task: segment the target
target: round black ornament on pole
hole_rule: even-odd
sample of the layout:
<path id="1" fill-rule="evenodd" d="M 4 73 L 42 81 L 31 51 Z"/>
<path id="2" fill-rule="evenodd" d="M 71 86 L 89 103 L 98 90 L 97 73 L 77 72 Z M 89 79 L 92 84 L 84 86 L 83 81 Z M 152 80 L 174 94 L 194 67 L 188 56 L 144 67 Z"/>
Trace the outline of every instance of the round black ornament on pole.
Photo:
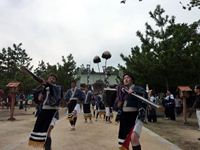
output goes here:
<path id="1" fill-rule="evenodd" d="M 106 59 L 106 60 L 111 58 L 111 53 L 109 51 L 105 51 L 104 53 L 103 51 L 102 58 Z"/>
<path id="2" fill-rule="evenodd" d="M 93 60 L 94 63 L 98 63 L 102 61 L 101 60 L 99 56 L 95 56 Z"/>

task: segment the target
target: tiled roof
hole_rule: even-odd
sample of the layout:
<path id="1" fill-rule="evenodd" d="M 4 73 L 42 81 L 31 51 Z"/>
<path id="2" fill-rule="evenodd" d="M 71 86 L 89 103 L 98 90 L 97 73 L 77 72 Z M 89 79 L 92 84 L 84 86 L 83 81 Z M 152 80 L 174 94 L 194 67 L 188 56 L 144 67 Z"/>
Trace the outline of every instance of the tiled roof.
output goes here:
<path id="1" fill-rule="evenodd" d="M 188 86 L 178 86 L 178 89 L 182 91 L 192 91 L 192 89 Z"/>
<path id="2" fill-rule="evenodd" d="M 19 86 L 20 82 L 9 82 L 7 85 L 7 87 L 12 88 L 14 88 Z"/>

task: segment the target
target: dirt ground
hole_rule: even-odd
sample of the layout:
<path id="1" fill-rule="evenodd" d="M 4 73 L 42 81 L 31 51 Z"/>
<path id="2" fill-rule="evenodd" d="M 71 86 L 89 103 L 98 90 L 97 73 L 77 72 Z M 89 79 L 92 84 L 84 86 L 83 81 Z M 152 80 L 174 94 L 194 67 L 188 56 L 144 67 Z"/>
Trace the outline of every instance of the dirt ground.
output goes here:
<path id="1" fill-rule="evenodd" d="M 112 122 L 113 127 L 109 126 L 112 124 L 106 124 L 101 118 L 96 122 L 93 117 L 93 123 L 85 123 L 82 114 L 78 118 L 76 131 L 70 131 L 70 126 L 68 121 L 65 116 L 65 109 L 60 110 L 60 119 L 54 129 L 52 133 L 52 137 L 53 141 L 52 146 L 54 150 L 67 150 L 65 149 L 76 150 L 83 149 L 105 150 L 118 149 L 117 140 L 117 134 L 112 133 L 117 133 L 118 125 Z M 32 108 L 26 112 L 23 110 L 18 110 L 16 107 L 15 111 L 15 115 L 16 121 L 6 121 L 9 117 L 9 113 L 6 109 L 2 110 L 0 108 L 0 146 L 0 150 L 30 150 L 34 148 L 28 146 L 27 141 L 28 143 L 28 138 L 29 134 L 32 130 L 36 119 L 33 114 L 35 108 Z M 109 130 L 105 130 L 103 129 L 109 127 Z M 58 138 L 59 135 L 63 137 Z M 103 128 L 101 127 L 103 123 Z M 66 146 L 67 143 L 67 148 Z"/>
<path id="2" fill-rule="evenodd" d="M 156 123 L 149 123 L 144 126 L 153 131 L 164 138 L 175 144 L 184 150 L 200 150 L 200 141 L 197 139 L 200 138 L 200 131 L 197 130 L 198 126 L 197 125 L 197 121 L 195 115 L 193 115 L 193 117 L 188 119 L 188 124 L 184 124 L 183 122 L 183 118 L 182 117 L 178 117 L 177 116 L 176 121 L 166 120 L 163 118 L 158 118 L 158 122 Z"/>
<path id="3" fill-rule="evenodd" d="M 68 121 L 64 118 L 60 120 L 53 131 L 52 136 L 54 140 L 53 141 L 52 146 L 54 150 L 67 150 L 70 146 L 70 150 L 91 150 L 117 150 L 117 137 L 118 125 L 113 122 L 112 124 L 107 124 L 101 119 L 96 122 L 93 118 L 93 123 L 85 123 L 82 116 L 78 118 L 77 127 L 77 131 L 70 131 L 70 127 Z M 0 150 L 31 150 L 31 148 L 27 146 L 28 136 L 33 127 L 35 120 L 33 113 L 34 112 L 34 108 L 29 109 L 26 113 L 24 110 L 18 110 L 16 107 L 15 111 L 15 115 L 16 121 L 7 121 L 9 114 L 8 110 L 4 109 L 0 109 Z M 149 123 L 145 126 L 150 129 L 154 131 L 166 139 L 174 143 L 180 147 L 184 150 L 200 150 L 200 142 L 196 139 L 200 136 L 200 132 L 196 130 L 197 125 L 195 119 L 189 120 L 190 124 L 186 125 L 183 124 L 181 118 L 178 118 L 176 122 L 166 120 L 159 118 L 157 123 Z M 153 143 L 150 135 L 142 137 L 142 143 L 147 143 L 146 145 L 144 144 L 144 150 L 152 150 L 154 146 L 160 144 L 162 147 L 163 141 L 157 144 L 151 145 L 148 143 Z M 168 146 L 163 146 L 162 150 L 175 150 L 172 148 L 166 147 Z M 63 117 L 65 113 L 65 109 L 61 109 L 61 117 Z M 62 141 L 59 137 L 58 135 L 62 136 Z"/>

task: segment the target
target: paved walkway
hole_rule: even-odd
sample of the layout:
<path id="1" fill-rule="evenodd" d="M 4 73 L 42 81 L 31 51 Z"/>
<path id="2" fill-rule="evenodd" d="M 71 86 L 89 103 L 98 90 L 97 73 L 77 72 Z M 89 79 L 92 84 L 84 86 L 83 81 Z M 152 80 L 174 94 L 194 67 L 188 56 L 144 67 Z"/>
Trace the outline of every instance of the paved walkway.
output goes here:
<path id="1" fill-rule="evenodd" d="M 93 121 L 93 123 L 84 123 L 84 120 L 82 116 L 79 116 L 76 129 L 75 131 L 70 131 L 69 121 L 65 119 L 67 118 L 61 118 L 56 125 L 56 126 L 52 133 L 52 140 L 53 138 L 52 149 L 55 150 L 116 150 L 118 149 L 117 144 L 117 137 L 118 125 L 114 123 L 110 124 L 106 124 L 103 120 Z M 146 128 L 143 128 L 143 129 L 141 137 L 142 149 L 145 150 L 181 150 L 177 146 L 162 138 Z M 18 144 L 7 146 L 5 150 L 35 150 L 27 145 L 27 143 L 28 137 L 23 137 L 25 138 L 20 141 L 18 141 Z"/>

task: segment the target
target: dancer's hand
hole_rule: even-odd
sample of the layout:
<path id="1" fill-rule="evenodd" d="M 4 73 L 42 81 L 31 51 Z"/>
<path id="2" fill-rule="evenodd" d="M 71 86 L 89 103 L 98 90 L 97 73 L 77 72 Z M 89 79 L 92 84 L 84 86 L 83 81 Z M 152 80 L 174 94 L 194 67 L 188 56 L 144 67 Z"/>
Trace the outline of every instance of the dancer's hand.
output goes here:
<path id="1" fill-rule="evenodd" d="M 134 90 L 130 88 L 129 87 L 128 93 L 130 94 L 134 92 Z"/>

